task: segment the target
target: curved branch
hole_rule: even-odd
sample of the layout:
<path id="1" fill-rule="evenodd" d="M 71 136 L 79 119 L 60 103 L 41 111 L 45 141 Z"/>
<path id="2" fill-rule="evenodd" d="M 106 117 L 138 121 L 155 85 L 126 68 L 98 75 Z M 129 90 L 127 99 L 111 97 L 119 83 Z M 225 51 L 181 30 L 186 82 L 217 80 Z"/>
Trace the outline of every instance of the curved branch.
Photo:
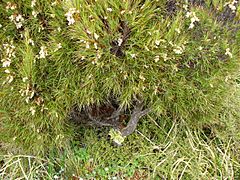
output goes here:
<path id="1" fill-rule="evenodd" d="M 142 110 L 143 106 L 143 102 L 137 102 L 137 103 L 134 108 L 133 113 L 131 115 L 130 121 L 128 123 L 126 127 L 121 130 L 122 136 L 127 136 L 133 133 L 134 132 L 141 117 L 149 113 L 150 111 L 150 109 L 148 108 L 144 110 Z"/>

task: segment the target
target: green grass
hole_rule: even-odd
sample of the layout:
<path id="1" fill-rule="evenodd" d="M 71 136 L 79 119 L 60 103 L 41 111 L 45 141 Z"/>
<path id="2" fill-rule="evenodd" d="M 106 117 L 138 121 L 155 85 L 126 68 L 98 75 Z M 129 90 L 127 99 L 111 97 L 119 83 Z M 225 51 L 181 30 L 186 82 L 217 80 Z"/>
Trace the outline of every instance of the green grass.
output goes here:
<path id="1" fill-rule="evenodd" d="M 53 150 L 45 159 L 29 155 L 16 155 L 12 154 L 0 156 L 5 162 L 0 175 L 1 179 L 7 179 L 11 173 L 12 178 L 22 177 L 29 178 L 38 177 L 51 178 L 58 176 L 67 179 L 73 176 L 80 177 L 87 179 L 106 179 L 116 177 L 119 179 L 141 178 L 140 179 L 206 179 L 238 179 L 240 166 L 238 157 L 239 151 L 239 147 L 238 142 L 232 138 L 220 139 L 215 131 L 214 125 L 207 130 L 191 129 L 183 122 L 176 122 L 170 123 L 163 119 L 159 121 L 149 116 L 147 120 L 142 122 L 136 133 L 126 139 L 124 146 L 118 147 L 114 147 L 107 139 L 107 131 L 101 131 L 97 135 L 95 129 L 78 129 L 75 139 L 70 146 L 66 147 L 60 151 Z M 208 131 L 211 131 L 210 136 Z"/>

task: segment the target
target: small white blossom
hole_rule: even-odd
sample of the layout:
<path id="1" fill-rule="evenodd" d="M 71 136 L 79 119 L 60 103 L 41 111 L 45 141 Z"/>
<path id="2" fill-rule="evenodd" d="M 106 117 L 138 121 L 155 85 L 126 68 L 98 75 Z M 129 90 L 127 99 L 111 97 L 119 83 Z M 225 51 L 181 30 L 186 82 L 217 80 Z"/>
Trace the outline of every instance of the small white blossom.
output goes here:
<path id="1" fill-rule="evenodd" d="M 34 107 L 30 107 L 30 111 L 32 115 L 35 115 L 36 111 Z"/>
<path id="2" fill-rule="evenodd" d="M 21 79 L 23 80 L 21 81 L 26 82 L 28 79 L 28 77 L 25 77 Z"/>
<path id="3" fill-rule="evenodd" d="M 36 18 L 38 14 L 38 12 L 33 10 L 32 13 L 33 17 Z"/>
<path id="4" fill-rule="evenodd" d="M 75 9 L 77 8 L 70 8 L 69 11 L 64 15 L 66 16 L 68 21 L 68 25 L 74 24 L 75 22 L 74 17 L 73 19 L 73 14 L 76 13 L 80 12 Z"/>
<path id="5" fill-rule="evenodd" d="M 177 54 L 182 54 L 183 52 L 183 48 L 179 46 L 178 46 L 174 49 L 172 50 Z"/>
<path id="6" fill-rule="evenodd" d="M 62 48 L 62 47 L 61 43 L 58 43 L 57 46 L 58 49 Z"/>
<path id="7" fill-rule="evenodd" d="M 11 61 L 9 60 L 5 60 L 7 61 L 3 61 L 3 63 L 2 67 L 9 67 L 11 63 Z"/>
<path id="8" fill-rule="evenodd" d="M 228 55 L 231 59 L 233 56 L 231 52 L 230 53 L 230 48 L 227 48 L 225 54 L 226 55 Z"/>
<path id="9" fill-rule="evenodd" d="M 86 49 L 89 49 L 90 47 L 90 46 L 89 42 L 86 42 Z"/>
<path id="10" fill-rule="evenodd" d="M 155 43 L 158 47 L 160 44 L 160 40 L 156 40 Z"/>
<path id="11" fill-rule="evenodd" d="M 22 22 L 17 22 L 19 23 L 15 23 L 17 29 L 20 29 L 22 26 Z"/>
<path id="12" fill-rule="evenodd" d="M 5 71 L 5 73 L 10 74 L 10 70 L 9 69 L 5 69 L 4 73 Z"/>
<path id="13" fill-rule="evenodd" d="M 122 15 L 127 11 L 123 10 L 119 12 L 121 13 L 120 14 Z"/>
<path id="14" fill-rule="evenodd" d="M 136 54 L 130 54 L 131 57 L 134 58 L 136 57 Z"/>
<path id="15" fill-rule="evenodd" d="M 234 14 L 237 8 L 237 5 L 238 1 L 234 0 L 228 2 L 223 6 L 228 6 L 232 11 Z M 235 6 L 235 4 L 236 4 L 236 5 Z"/>
<path id="16" fill-rule="evenodd" d="M 7 10 L 11 9 L 12 10 L 16 9 L 16 4 L 10 3 L 12 2 L 7 2 L 6 10 Z"/>
<path id="17" fill-rule="evenodd" d="M 161 59 L 160 58 L 158 54 L 156 57 L 155 55 L 154 61 L 157 62 Z"/>
<path id="18" fill-rule="evenodd" d="M 99 35 L 98 34 L 94 33 L 94 37 L 97 41 L 99 37 Z"/>
<path id="19" fill-rule="evenodd" d="M 186 17 L 189 18 L 190 18 L 191 22 L 189 26 L 189 29 L 191 29 L 196 25 L 193 23 L 198 22 L 200 21 L 198 17 L 197 17 L 195 12 L 187 12 Z"/>
<path id="20" fill-rule="evenodd" d="M 53 6 L 57 5 L 57 1 L 55 1 L 50 4 Z"/>
<path id="21" fill-rule="evenodd" d="M 23 21 L 24 23 L 24 19 L 21 14 L 20 14 L 16 16 L 12 15 L 8 18 L 13 22 L 15 23 L 13 24 L 15 24 L 17 29 L 20 29 L 22 26 Z"/>
<path id="22" fill-rule="evenodd" d="M 2 28 L 2 24 L 0 24 L 0 28 Z"/>
<path id="23" fill-rule="evenodd" d="M 31 7 L 33 8 L 36 4 L 36 0 L 32 0 L 31 3 Z"/>
<path id="24" fill-rule="evenodd" d="M 29 39 L 28 42 L 30 44 L 33 46 L 35 45 L 33 40 L 31 39 Z"/>
<path id="25" fill-rule="evenodd" d="M 112 8 L 107 8 L 107 11 L 112 12 L 113 11 Z"/>
<path id="26" fill-rule="evenodd" d="M 175 30 L 179 35 L 181 32 L 179 28 L 176 28 Z"/>
<path id="27" fill-rule="evenodd" d="M 11 75 L 6 78 L 7 83 L 11 83 L 13 80 L 13 76 Z"/>
<path id="28" fill-rule="evenodd" d="M 86 30 L 87 34 L 91 35 L 92 34 L 91 31 L 89 31 L 88 29 Z"/>
<path id="29" fill-rule="evenodd" d="M 94 43 L 94 48 L 97 49 L 98 49 L 97 43 Z"/>
<path id="30" fill-rule="evenodd" d="M 57 47 L 54 51 L 55 52 L 60 49 L 62 48 L 62 44 L 60 42 L 59 44 L 58 42 Z"/>
<path id="31" fill-rule="evenodd" d="M 166 61 L 169 59 L 170 58 L 168 58 L 166 53 L 163 53 L 162 56 L 163 60 Z"/>
<path id="32" fill-rule="evenodd" d="M 120 38 L 118 40 L 118 46 L 121 46 L 123 42 L 123 40 L 124 39 Z"/>
<path id="33" fill-rule="evenodd" d="M 15 16 L 17 17 L 15 18 L 17 22 L 22 21 L 24 20 L 21 14 L 17 15 L 19 16 Z"/>
<path id="34" fill-rule="evenodd" d="M 14 21 L 14 15 L 10 15 L 12 16 L 9 16 L 9 19 L 12 21 Z"/>
<path id="35" fill-rule="evenodd" d="M 144 81 L 145 81 L 145 77 L 143 75 L 139 75 L 139 78 Z"/>
<path id="36" fill-rule="evenodd" d="M 47 55 L 46 47 L 45 46 L 41 46 L 40 49 L 39 55 L 39 59 L 45 58 Z"/>

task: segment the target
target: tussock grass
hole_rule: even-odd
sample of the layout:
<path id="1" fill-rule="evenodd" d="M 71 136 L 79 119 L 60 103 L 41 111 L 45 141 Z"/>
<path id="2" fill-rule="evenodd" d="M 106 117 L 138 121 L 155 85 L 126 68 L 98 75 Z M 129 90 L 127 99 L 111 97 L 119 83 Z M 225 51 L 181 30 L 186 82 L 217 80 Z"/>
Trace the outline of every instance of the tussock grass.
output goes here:
<path id="1" fill-rule="evenodd" d="M 72 178 L 99 179 L 240 179 L 239 150 L 240 146 L 239 81 L 240 34 L 239 27 L 240 13 L 239 4 L 234 1 L 196 1 L 192 0 L 187 3 L 183 1 L 131 0 L 88 1 L 82 0 L 60 1 L 2 0 L 0 4 L 0 59 L 1 63 L 0 74 L 0 158 L 0 179 L 67 179 Z M 125 138 L 123 146 L 115 147 L 108 137 L 109 128 L 100 129 L 74 125 L 69 122 L 71 109 L 76 106 L 82 110 L 114 101 L 122 108 L 127 122 L 139 100 L 140 112 L 149 108 L 151 112 L 140 121 L 134 134 Z M 127 125 L 123 121 L 121 125 Z M 116 127 L 121 130 L 122 126 Z"/>

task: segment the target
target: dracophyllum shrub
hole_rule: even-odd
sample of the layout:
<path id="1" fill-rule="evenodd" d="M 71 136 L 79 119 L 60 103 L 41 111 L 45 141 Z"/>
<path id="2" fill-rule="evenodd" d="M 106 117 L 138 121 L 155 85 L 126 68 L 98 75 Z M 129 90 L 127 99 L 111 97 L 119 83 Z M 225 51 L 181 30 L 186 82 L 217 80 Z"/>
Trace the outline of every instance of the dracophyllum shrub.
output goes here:
<path id="1" fill-rule="evenodd" d="M 237 21 L 238 15 L 238 4 L 233 2 L 214 4 L 210 7 L 208 0 L 204 3 L 168 1 L 128 1 L 112 0 L 108 1 L 100 0 L 96 1 L 74 0 L 72 1 L 23 1 L 12 2 L 6 1 L 0 6 L 1 12 L 1 28 L 0 34 L 2 47 L 0 53 L 2 65 L 1 70 L 1 107 L 4 116 L 3 127 L 4 136 L 16 142 L 23 142 L 34 149 L 34 144 L 40 144 L 39 149 L 44 149 L 46 145 L 52 144 L 60 146 L 67 142 L 68 131 L 65 123 L 71 113 L 73 106 L 78 108 L 78 112 L 74 111 L 72 119 L 87 119 L 94 124 L 101 126 L 108 125 L 118 129 L 122 136 L 127 136 L 133 132 L 140 118 L 149 112 L 161 118 L 167 117 L 173 120 L 181 119 L 191 122 L 215 121 L 222 110 L 227 99 L 231 98 L 239 66 L 239 33 Z M 124 115 L 128 122 L 125 127 L 121 127 L 120 117 Z"/>

